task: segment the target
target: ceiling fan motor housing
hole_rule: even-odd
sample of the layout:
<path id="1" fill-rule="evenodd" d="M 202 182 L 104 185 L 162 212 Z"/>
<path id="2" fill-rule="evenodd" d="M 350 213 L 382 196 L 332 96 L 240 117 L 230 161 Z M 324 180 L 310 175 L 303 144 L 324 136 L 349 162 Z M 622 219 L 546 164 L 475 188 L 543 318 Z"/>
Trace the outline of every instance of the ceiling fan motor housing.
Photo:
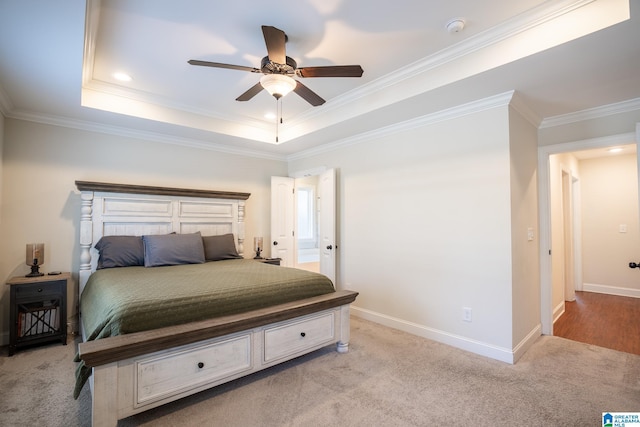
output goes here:
<path id="1" fill-rule="evenodd" d="M 261 61 L 261 69 L 262 73 L 267 74 L 289 74 L 294 75 L 297 67 L 297 62 L 288 56 L 286 56 L 286 64 L 279 64 L 270 60 L 268 56 L 265 56 Z"/>

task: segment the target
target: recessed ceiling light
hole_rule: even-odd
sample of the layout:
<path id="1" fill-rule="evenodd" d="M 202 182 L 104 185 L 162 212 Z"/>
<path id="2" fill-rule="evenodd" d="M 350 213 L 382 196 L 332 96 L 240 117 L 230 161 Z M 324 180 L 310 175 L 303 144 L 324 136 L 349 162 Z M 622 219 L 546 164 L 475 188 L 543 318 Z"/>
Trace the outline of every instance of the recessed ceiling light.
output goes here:
<path id="1" fill-rule="evenodd" d="M 113 74 L 113 76 L 114 78 L 119 81 L 128 82 L 132 80 L 132 77 L 129 75 L 125 73 L 121 72 L 117 72 Z"/>
<path id="2" fill-rule="evenodd" d="M 610 153 L 617 153 L 623 151 L 623 148 L 621 147 L 612 147 L 614 148 L 609 148 L 607 151 Z"/>
<path id="3" fill-rule="evenodd" d="M 269 112 L 267 113 L 265 113 L 264 118 L 269 120 L 273 120 L 277 117 L 275 113 Z"/>

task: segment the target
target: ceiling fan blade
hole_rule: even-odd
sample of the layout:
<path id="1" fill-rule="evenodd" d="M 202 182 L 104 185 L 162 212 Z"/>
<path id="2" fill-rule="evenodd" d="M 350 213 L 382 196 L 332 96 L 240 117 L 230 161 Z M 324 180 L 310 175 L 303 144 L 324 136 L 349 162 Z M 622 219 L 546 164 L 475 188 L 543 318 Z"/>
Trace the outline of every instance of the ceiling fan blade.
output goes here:
<path id="1" fill-rule="evenodd" d="M 201 66 L 205 66 L 217 68 L 222 68 L 238 70 L 243 71 L 247 71 L 257 73 L 262 72 L 258 69 L 253 67 L 234 65 L 221 63 L 204 61 L 198 60 L 189 60 L 188 63 L 192 65 Z"/>
<path id="2" fill-rule="evenodd" d="M 269 59 L 273 62 L 280 64 L 286 64 L 286 50 L 285 46 L 286 40 L 286 36 L 283 31 L 272 26 L 266 26 L 262 25 L 262 30 L 266 45 Z"/>
<path id="3" fill-rule="evenodd" d="M 361 77 L 363 73 L 363 68 L 359 65 L 345 65 L 341 66 L 329 66 L 307 67 L 301 67 L 296 70 L 296 75 L 303 78 L 312 77 Z"/>
<path id="4" fill-rule="evenodd" d="M 319 106 L 325 103 L 325 100 L 318 95 L 306 86 L 296 80 L 296 86 L 293 91 L 305 100 L 314 106 Z"/>
<path id="5" fill-rule="evenodd" d="M 257 84 L 253 86 L 237 98 L 235 99 L 238 101 L 247 101 L 251 99 L 263 89 L 263 87 L 259 81 Z"/>

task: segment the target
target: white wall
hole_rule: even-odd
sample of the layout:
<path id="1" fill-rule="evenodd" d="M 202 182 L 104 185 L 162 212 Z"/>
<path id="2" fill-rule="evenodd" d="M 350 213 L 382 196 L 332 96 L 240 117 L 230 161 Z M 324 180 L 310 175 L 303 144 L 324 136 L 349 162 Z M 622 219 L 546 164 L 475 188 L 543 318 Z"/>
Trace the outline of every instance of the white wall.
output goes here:
<path id="1" fill-rule="evenodd" d="M 629 269 L 628 264 L 632 261 L 637 263 L 640 259 L 640 229 L 638 199 L 638 176 L 636 155 L 631 154 L 584 160 L 580 161 L 581 180 L 583 259 L 583 277 L 585 290 L 640 297 L 640 275 L 638 269 Z M 626 232 L 620 232 L 620 226 L 626 226 Z"/>
<path id="2" fill-rule="evenodd" d="M 2 243 L 0 247 L 0 278 L 3 283 L 12 276 L 25 275 L 29 270 L 24 261 L 25 245 L 31 242 L 45 242 L 45 264 L 42 270 L 46 272 L 56 270 L 74 272 L 74 282 L 69 294 L 69 313 L 71 318 L 76 312 L 75 306 L 79 250 L 79 219 L 80 199 L 74 181 L 79 180 L 247 192 L 252 193 L 246 204 L 246 241 L 252 242 L 254 235 L 270 236 L 270 176 L 287 174 L 286 162 L 239 156 L 117 136 L 40 124 L 7 118 L 5 122 L 2 179 L 2 202 L 0 232 Z M 0 293 L 2 314 L 0 321 L 3 342 L 8 343 L 8 293 L 3 285 Z"/>
<path id="3" fill-rule="evenodd" d="M 510 108 L 509 118 L 511 175 L 511 217 L 512 229 L 511 233 L 512 255 L 512 297 L 511 301 L 512 319 L 512 341 L 514 349 L 517 353 L 515 359 L 519 358 L 533 341 L 540 335 L 540 282 L 537 174 L 537 128 L 523 117 L 516 109 Z"/>
<path id="4" fill-rule="evenodd" d="M 424 336 L 503 360 L 509 360 L 514 346 L 512 324 L 512 221 L 509 108 L 505 105 L 395 134 L 372 139 L 309 157 L 292 160 L 289 166 L 291 172 L 325 166 L 338 168 L 339 281 L 343 286 L 360 292 L 353 313 Z M 532 203 L 531 171 L 530 167 L 521 197 Z M 472 323 L 462 321 L 463 307 L 472 308 Z M 535 133 L 530 130 L 525 146 L 535 140 Z M 535 215 L 518 221 L 528 224 L 535 219 Z M 535 170 L 536 157 L 534 150 L 530 158 Z"/>

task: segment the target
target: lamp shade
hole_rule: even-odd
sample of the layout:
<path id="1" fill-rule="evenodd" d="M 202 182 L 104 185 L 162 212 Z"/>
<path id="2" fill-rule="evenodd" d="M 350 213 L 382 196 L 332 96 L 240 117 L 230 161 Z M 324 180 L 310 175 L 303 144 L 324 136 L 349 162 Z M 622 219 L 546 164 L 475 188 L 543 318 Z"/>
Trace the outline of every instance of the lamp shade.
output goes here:
<path id="1" fill-rule="evenodd" d="M 254 250 L 257 251 L 262 251 L 263 249 L 263 238 L 261 237 L 254 237 Z"/>
<path id="2" fill-rule="evenodd" d="M 26 244 L 26 264 L 30 266 L 33 265 L 40 265 L 44 264 L 44 243 L 35 243 L 31 244 Z"/>
<path id="3" fill-rule="evenodd" d="M 267 92 L 273 96 L 278 99 L 286 95 L 295 89 L 297 83 L 294 79 L 286 75 L 280 74 L 266 74 L 260 79 L 260 83 Z"/>

